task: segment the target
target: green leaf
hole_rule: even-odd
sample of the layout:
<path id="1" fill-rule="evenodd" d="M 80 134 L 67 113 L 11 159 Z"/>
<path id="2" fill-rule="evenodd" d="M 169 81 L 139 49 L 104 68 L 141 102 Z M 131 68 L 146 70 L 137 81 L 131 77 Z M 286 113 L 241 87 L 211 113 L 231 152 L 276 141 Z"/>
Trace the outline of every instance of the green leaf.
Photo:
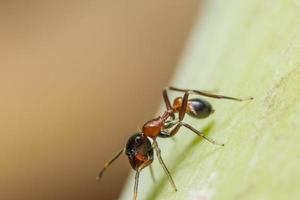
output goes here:
<path id="1" fill-rule="evenodd" d="M 218 93 L 231 96 L 244 97 L 254 96 L 255 100 L 248 102 L 238 102 L 227 100 L 208 99 L 213 105 L 216 112 L 206 120 L 197 120 L 186 117 L 184 121 L 200 130 L 204 130 L 207 135 L 219 142 L 225 143 L 225 147 L 220 147 L 213 145 L 198 137 L 190 131 L 182 128 L 174 139 L 162 139 L 158 141 L 162 151 L 162 155 L 178 187 L 178 192 L 174 192 L 157 161 L 153 162 L 157 180 L 154 184 L 147 168 L 143 170 L 140 177 L 138 200 L 233 200 L 237 199 L 250 200 L 265 200 L 300 199 L 300 48 L 300 0 L 264 0 L 234 0 L 220 1 L 214 0 L 209 1 L 204 14 L 200 16 L 171 85 L 186 88 L 207 90 L 218 89 Z M 129 180 L 120 199 L 125 200 L 132 199 L 133 193 L 133 174 Z M 177 93 L 171 93 L 178 96 L 183 94 Z M 159 113 L 164 111 L 163 105 Z"/>

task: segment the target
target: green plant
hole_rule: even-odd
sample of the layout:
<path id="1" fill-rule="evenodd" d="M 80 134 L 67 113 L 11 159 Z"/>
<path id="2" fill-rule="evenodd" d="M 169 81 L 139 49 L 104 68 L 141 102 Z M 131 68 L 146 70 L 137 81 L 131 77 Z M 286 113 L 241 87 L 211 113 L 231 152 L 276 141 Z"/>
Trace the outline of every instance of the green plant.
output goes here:
<path id="1" fill-rule="evenodd" d="M 253 96 L 254 100 L 250 102 L 239 102 L 209 99 L 216 111 L 209 119 L 200 121 L 186 117 L 185 120 L 200 130 L 204 130 L 213 139 L 225 143 L 225 147 L 215 146 L 199 138 L 188 130 L 181 129 L 177 136 L 175 141 L 168 139 L 162 139 L 158 141 L 161 147 L 163 156 L 170 170 L 179 190 L 175 194 L 156 160 L 154 166 L 158 183 L 153 183 L 147 169 L 143 170 L 140 178 L 139 200 L 207 200 L 211 199 L 226 200 L 242 199 L 247 200 L 265 200 L 300 199 L 300 59 L 300 1 L 294 0 L 247 0 L 241 1 L 237 0 L 221 1 L 213 0 L 208 3 L 206 11 L 197 24 L 188 45 L 171 85 L 182 87 L 208 90 L 217 88 L 221 94 L 244 97 Z M 127 200 L 132 198 L 133 182 L 133 177 L 129 177 L 129 181 L 120 199 Z"/>

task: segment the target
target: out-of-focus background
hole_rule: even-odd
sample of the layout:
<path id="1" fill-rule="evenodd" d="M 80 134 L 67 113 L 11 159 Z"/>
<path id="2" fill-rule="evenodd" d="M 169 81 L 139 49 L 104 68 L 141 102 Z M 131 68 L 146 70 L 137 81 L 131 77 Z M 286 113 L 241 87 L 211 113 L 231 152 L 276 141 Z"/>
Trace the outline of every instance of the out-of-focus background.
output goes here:
<path id="1" fill-rule="evenodd" d="M 0 200 L 59 200 L 94 199 L 109 200 L 117 198 L 131 167 L 124 156 L 108 170 L 101 184 L 95 181 L 98 170 L 118 150 L 124 146 L 126 139 L 155 114 L 161 101 L 161 89 L 168 84 L 200 6 L 201 0 L 129 1 L 36 1 L 0 1 L 0 151 Z"/>

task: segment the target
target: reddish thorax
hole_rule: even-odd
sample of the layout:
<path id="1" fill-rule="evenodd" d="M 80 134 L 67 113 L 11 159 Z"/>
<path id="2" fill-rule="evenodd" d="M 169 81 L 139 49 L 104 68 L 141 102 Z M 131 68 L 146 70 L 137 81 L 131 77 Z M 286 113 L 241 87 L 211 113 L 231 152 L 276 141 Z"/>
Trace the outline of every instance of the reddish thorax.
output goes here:
<path id="1" fill-rule="evenodd" d="M 163 127 L 164 122 L 162 118 L 160 117 L 153 119 L 145 123 L 142 129 L 143 134 L 154 139 L 158 136 Z"/>
<path id="2" fill-rule="evenodd" d="M 165 121 L 169 118 L 171 113 L 173 113 L 173 111 L 166 111 L 163 115 L 149 121 L 145 123 L 142 129 L 143 134 L 146 136 L 150 137 L 154 139 L 159 135 L 164 126 Z"/>

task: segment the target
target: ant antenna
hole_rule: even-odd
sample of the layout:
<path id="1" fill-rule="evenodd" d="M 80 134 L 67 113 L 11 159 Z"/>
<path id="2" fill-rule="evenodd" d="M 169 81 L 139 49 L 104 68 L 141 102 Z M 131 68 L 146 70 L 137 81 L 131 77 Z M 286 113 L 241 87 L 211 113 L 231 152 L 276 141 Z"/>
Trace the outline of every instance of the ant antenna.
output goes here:
<path id="1" fill-rule="evenodd" d="M 97 181 L 100 181 L 103 175 L 106 170 L 115 160 L 119 158 L 119 157 L 124 151 L 124 149 L 123 149 L 119 151 L 109 162 L 105 163 L 104 167 L 103 167 L 96 178 Z"/>
<path id="2" fill-rule="evenodd" d="M 138 124 L 137 126 L 137 130 L 140 132 L 142 132 L 142 130 Z"/>

